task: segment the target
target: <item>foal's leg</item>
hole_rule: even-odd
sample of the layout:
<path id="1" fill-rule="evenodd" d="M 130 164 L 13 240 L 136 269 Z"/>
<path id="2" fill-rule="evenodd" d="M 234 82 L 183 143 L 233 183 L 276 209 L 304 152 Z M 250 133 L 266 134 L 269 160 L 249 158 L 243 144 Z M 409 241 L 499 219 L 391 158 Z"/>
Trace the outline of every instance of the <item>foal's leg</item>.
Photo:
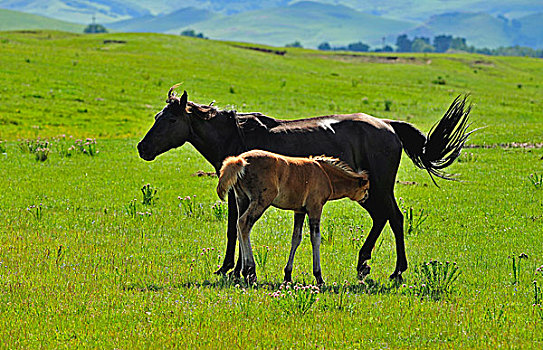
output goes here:
<path id="1" fill-rule="evenodd" d="M 311 240 L 313 251 L 313 273 L 316 280 L 317 285 L 321 285 L 325 283 L 324 282 L 322 276 L 320 261 L 320 249 L 321 239 L 320 226 L 320 222 L 322 208 L 315 209 L 313 213 L 309 212 L 308 214 L 309 218 L 309 224 L 310 228 Z"/>
<path id="2" fill-rule="evenodd" d="M 300 244 L 302 237 L 302 232 L 303 224 L 305 217 L 305 213 L 294 213 L 294 226 L 291 243 L 291 248 L 288 261 L 284 271 L 285 274 L 284 279 L 285 282 L 292 282 L 292 274 L 294 257 L 297 249 Z"/>
<path id="3" fill-rule="evenodd" d="M 260 201 L 252 201 L 245 212 L 238 220 L 238 237 L 240 241 L 241 254 L 242 258 L 242 273 L 248 283 L 251 284 L 255 283 L 257 279 L 256 272 L 256 267 L 250 241 L 250 232 L 253 226 L 269 206 L 270 204 L 265 204 Z"/>

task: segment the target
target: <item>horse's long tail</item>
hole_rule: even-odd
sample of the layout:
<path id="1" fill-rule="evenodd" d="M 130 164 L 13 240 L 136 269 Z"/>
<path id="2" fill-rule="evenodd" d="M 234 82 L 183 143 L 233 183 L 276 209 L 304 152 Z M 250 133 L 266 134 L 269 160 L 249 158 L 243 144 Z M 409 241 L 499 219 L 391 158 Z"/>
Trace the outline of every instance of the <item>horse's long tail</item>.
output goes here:
<path id="1" fill-rule="evenodd" d="M 427 171 L 435 184 L 437 185 L 432 175 L 449 180 L 454 180 L 453 175 L 447 173 L 442 170 L 450 165 L 458 158 L 466 140 L 471 133 L 475 131 L 465 132 L 469 126 L 468 121 L 468 117 L 471 110 L 471 104 L 466 105 L 467 96 L 457 96 L 443 117 L 434 125 L 426 136 L 419 130 L 412 125 L 408 123 L 400 121 L 387 121 L 392 127 L 402 142 L 404 150 L 414 163 L 418 167 Z"/>
<path id="2" fill-rule="evenodd" d="M 245 159 L 240 156 L 233 156 L 225 159 L 222 166 L 220 170 L 220 174 L 217 189 L 217 193 L 220 199 L 224 200 L 229 190 L 235 185 L 238 180 L 238 178 L 242 176 L 245 170 L 245 166 L 249 163 Z"/>

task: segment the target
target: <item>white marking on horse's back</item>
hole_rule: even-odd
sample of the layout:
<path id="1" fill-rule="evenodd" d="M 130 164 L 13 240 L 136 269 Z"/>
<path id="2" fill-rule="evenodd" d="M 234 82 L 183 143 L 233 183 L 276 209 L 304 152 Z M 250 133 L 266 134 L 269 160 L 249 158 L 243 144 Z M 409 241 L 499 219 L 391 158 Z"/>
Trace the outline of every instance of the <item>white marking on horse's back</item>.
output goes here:
<path id="1" fill-rule="evenodd" d="M 335 131 L 332 127 L 332 124 L 338 123 L 340 121 L 332 118 L 326 118 L 328 119 L 324 119 L 317 122 L 317 125 L 323 128 L 323 129 L 333 131 L 331 132 L 335 133 Z"/>

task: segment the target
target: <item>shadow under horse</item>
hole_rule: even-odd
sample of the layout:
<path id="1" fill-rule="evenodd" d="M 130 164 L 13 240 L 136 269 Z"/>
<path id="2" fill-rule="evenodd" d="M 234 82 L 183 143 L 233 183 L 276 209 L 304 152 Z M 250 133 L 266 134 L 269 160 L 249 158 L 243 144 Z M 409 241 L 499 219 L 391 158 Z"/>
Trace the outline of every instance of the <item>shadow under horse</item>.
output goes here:
<path id="1" fill-rule="evenodd" d="M 404 233 L 404 219 L 394 196 L 395 180 L 403 149 L 416 166 L 427 171 L 434 182 L 434 176 L 451 180 L 452 176 L 442 171 L 457 159 L 468 136 L 468 118 L 471 106 L 466 105 L 466 96 L 456 98 L 443 116 L 431 129 L 427 136 L 408 122 L 379 119 L 363 113 L 324 116 L 294 120 L 282 120 L 269 117 L 259 113 L 238 113 L 232 110 L 220 110 L 210 105 L 202 105 L 189 101 L 186 90 L 180 98 L 174 94 L 175 85 L 168 92 L 167 104 L 155 117 L 154 124 L 137 146 L 141 158 L 149 162 L 168 150 L 182 146 L 186 142 L 190 142 L 214 168 L 218 175 L 224 160 L 230 156 L 236 156 L 248 150 L 259 149 L 294 157 L 305 157 L 313 155 L 325 155 L 343 160 L 356 172 L 369 171 L 371 184 L 369 198 L 360 205 L 367 210 L 373 222 L 372 227 L 359 253 L 357 268 L 358 278 L 364 278 L 370 271 L 367 261 L 371 258 L 372 250 L 386 223 L 390 223 L 395 239 L 397 261 L 391 278 L 399 279 L 408 266 L 405 250 Z M 235 273 L 239 275 L 241 264 L 240 258 L 234 266 L 238 215 L 234 191 L 229 191 L 228 196 L 228 213 L 227 246 L 224 261 L 217 273 L 225 274 L 236 266 Z"/>

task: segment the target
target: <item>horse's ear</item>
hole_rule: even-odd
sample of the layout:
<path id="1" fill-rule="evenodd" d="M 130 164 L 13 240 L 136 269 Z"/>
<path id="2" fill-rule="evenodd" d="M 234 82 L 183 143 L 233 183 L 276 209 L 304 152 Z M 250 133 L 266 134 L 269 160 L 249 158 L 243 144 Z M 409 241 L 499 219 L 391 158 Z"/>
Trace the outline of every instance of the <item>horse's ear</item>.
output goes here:
<path id="1" fill-rule="evenodd" d="M 183 109 L 186 107 L 188 99 L 188 96 L 186 90 L 184 90 L 184 92 L 180 99 L 180 104 Z"/>

